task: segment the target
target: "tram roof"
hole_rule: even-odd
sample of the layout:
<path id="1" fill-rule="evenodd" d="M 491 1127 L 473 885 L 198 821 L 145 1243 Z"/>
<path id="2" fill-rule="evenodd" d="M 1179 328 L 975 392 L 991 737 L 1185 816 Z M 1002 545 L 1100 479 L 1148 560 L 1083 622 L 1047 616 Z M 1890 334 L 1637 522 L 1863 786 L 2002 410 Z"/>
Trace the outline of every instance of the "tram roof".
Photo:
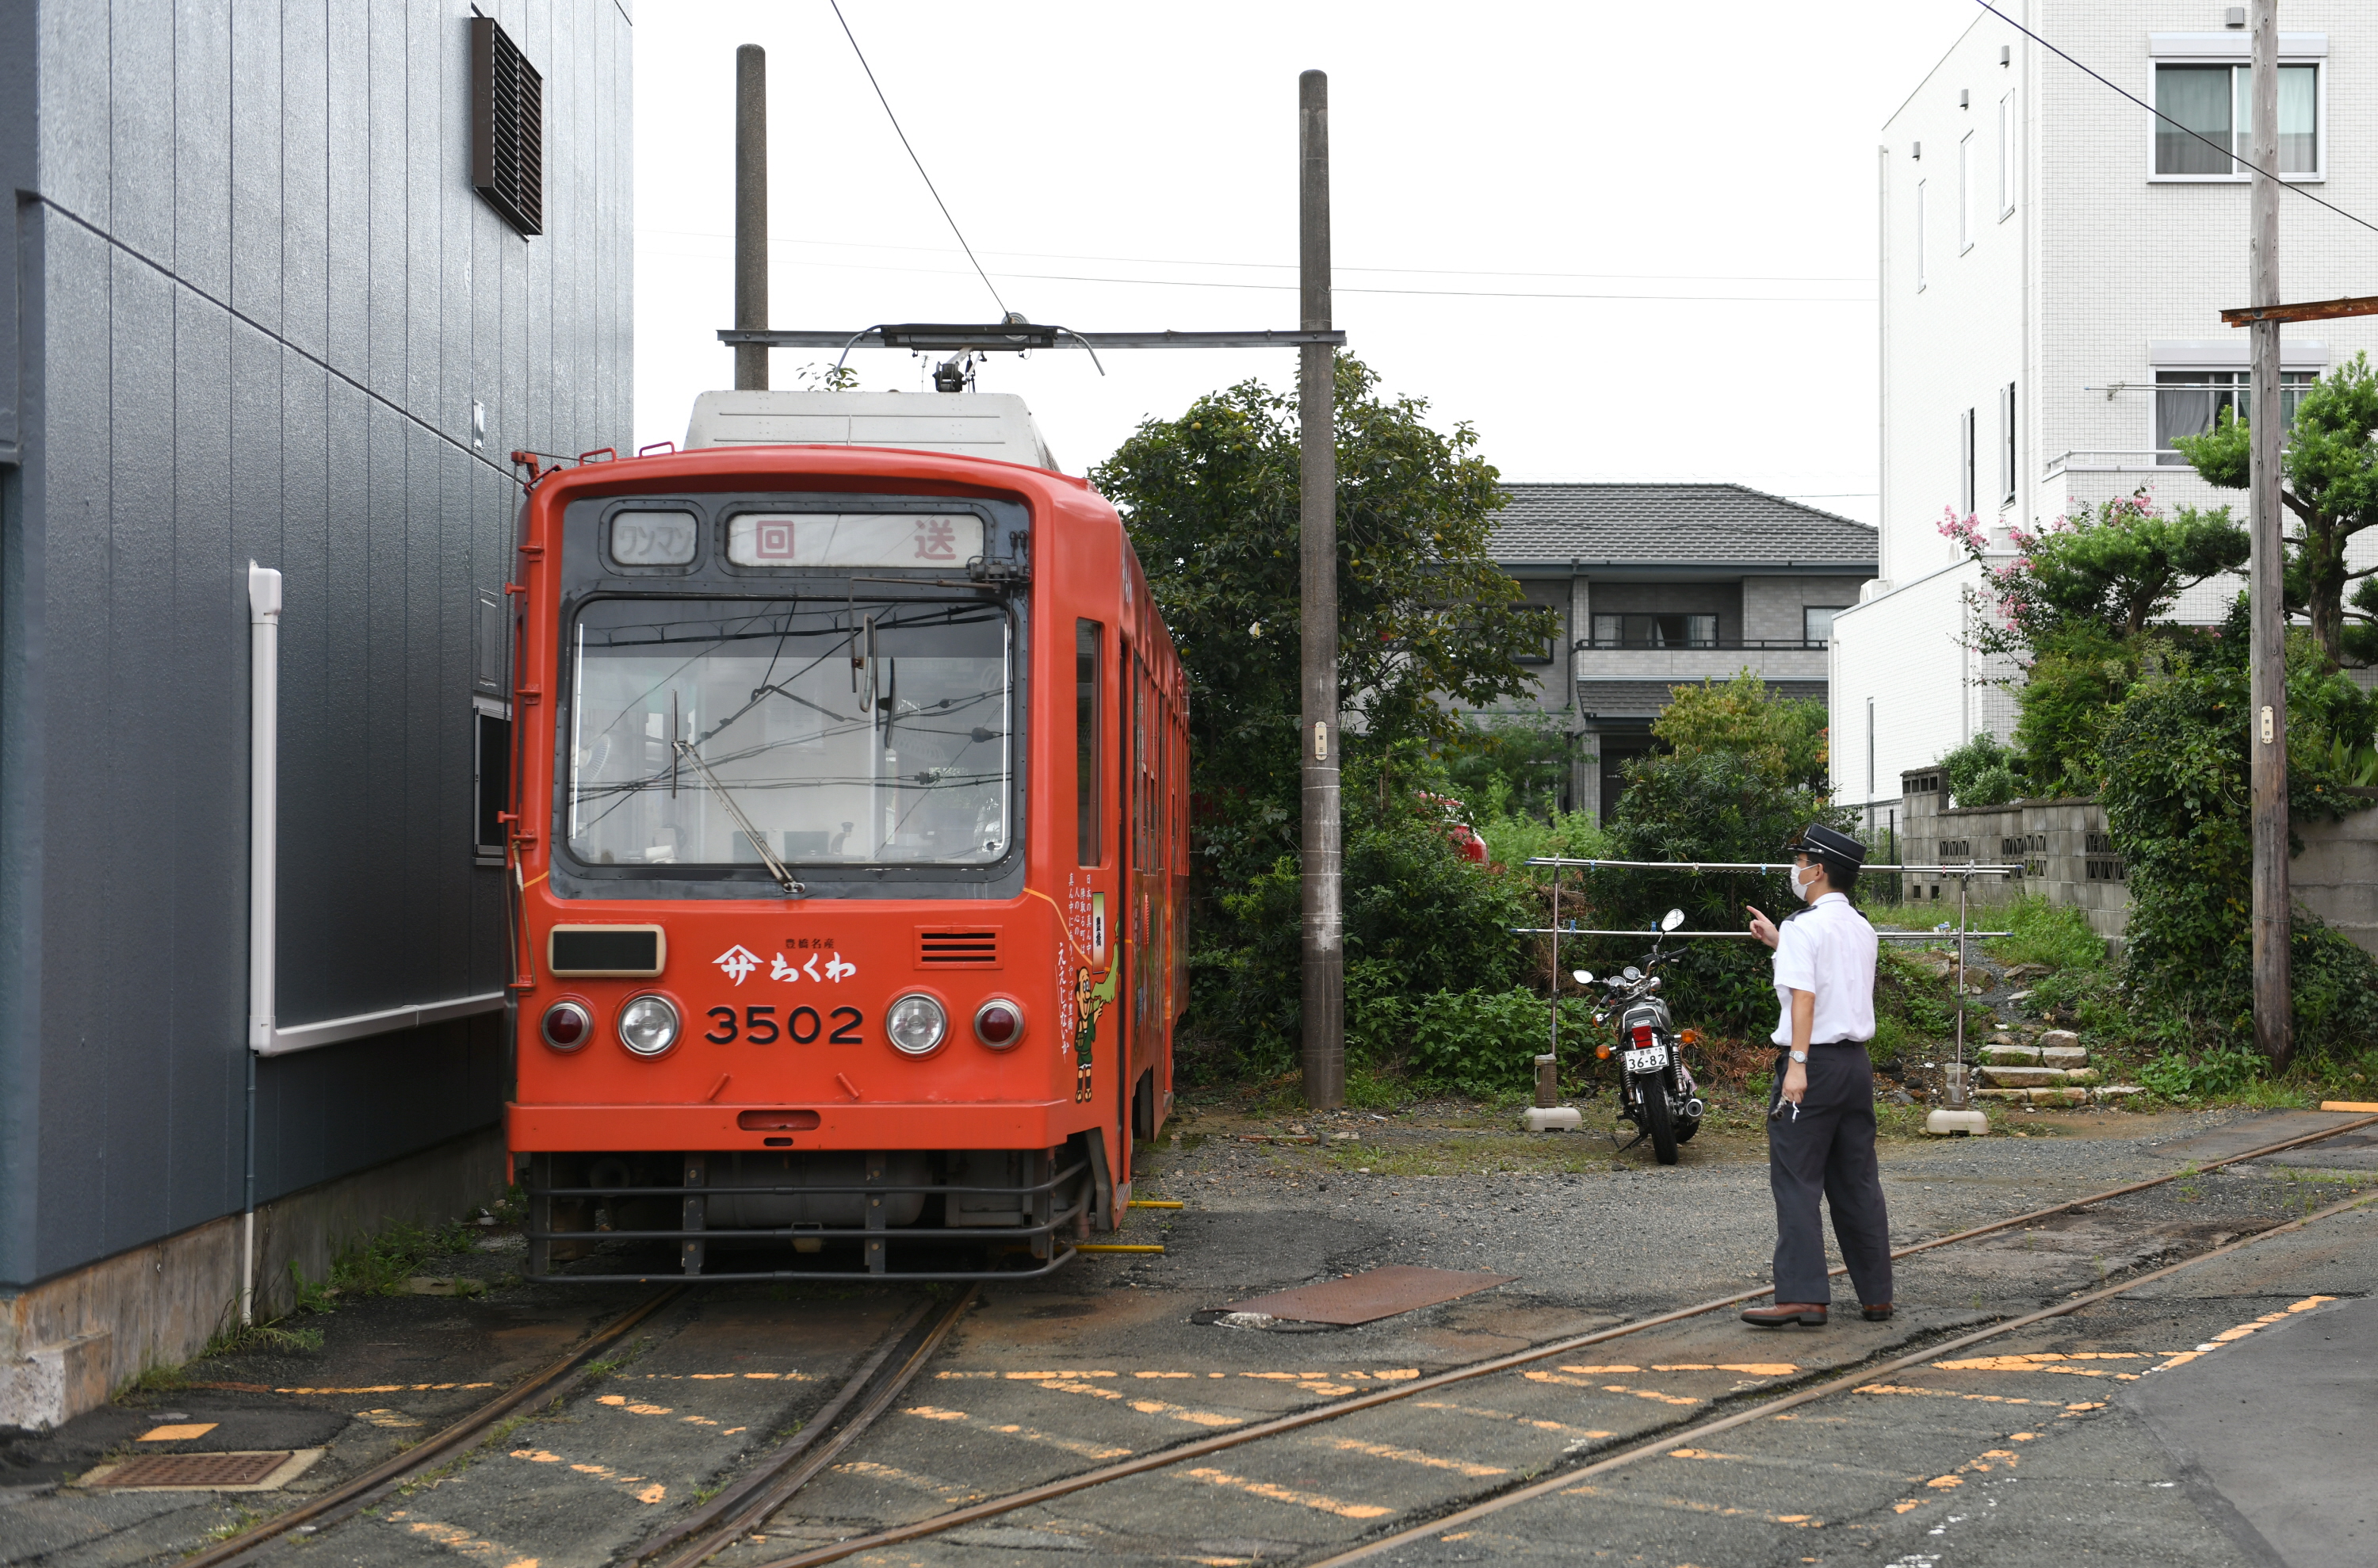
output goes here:
<path id="1" fill-rule="evenodd" d="M 796 391 L 715 391 L 698 394 L 690 422 L 685 449 L 793 444 L 863 445 L 989 458 L 1061 472 L 1021 396 L 1010 393 L 930 393 Z"/>

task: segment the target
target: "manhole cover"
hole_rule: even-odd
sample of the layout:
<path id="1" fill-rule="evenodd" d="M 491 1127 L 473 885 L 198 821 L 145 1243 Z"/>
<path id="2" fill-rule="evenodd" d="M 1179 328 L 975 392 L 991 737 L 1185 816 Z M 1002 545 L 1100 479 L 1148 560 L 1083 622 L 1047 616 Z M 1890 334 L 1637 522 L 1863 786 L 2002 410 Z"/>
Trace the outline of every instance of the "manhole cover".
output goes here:
<path id="1" fill-rule="evenodd" d="M 93 1489 L 252 1487 L 265 1480 L 292 1458 L 294 1450 L 217 1453 L 149 1454 L 106 1468 L 81 1483 Z"/>

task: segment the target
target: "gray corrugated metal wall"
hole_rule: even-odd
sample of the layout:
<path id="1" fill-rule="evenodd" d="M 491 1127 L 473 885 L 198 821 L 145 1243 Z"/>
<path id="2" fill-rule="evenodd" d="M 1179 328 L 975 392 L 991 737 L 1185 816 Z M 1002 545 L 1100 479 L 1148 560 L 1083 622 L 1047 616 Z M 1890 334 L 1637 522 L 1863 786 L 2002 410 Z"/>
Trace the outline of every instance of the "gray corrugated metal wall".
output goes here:
<path id="1" fill-rule="evenodd" d="M 502 983 L 500 874 L 472 863 L 473 600 L 507 578 L 517 496 L 504 457 L 514 447 L 569 452 L 625 441 L 631 426 L 631 20 L 616 0 L 482 0 L 545 77 L 546 235 L 523 241 L 468 186 L 467 16 L 462 0 L 44 0 L 0 20 L 0 159 L 16 185 L 13 340 L 1 335 L 0 467 L 0 1283 L 25 1284 L 237 1209 L 240 1200 L 246 947 L 247 632 L 243 566 L 249 558 L 283 571 L 280 1021 L 284 1025 L 495 990 Z M 500 1028 L 489 1017 L 264 1061 L 259 1084 L 260 1193 L 281 1193 L 427 1145 L 495 1117 L 505 1071 Z M 472 402 L 486 405 L 485 451 L 472 450 Z"/>

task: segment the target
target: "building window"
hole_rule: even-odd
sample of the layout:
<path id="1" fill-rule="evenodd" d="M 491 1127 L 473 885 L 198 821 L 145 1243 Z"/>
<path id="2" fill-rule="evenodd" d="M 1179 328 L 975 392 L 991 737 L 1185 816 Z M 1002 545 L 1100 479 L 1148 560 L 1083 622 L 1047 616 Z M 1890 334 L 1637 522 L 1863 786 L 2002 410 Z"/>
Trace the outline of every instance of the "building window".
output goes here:
<path id="1" fill-rule="evenodd" d="M 1099 622 L 1076 621 L 1075 743 L 1076 778 L 1077 865 L 1094 867 L 1103 863 L 1100 722 L 1103 687 L 1102 669 L 1103 627 Z"/>
<path id="2" fill-rule="evenodd" d="M 1999 401 L 2000 456 L 2000 503 L 2010 506 L 2015 501 L 2017 483 L 2016 451 L 2016 383 L 2009 383 L 2000 390 Z"/>
<path id="3" fill-rule="evenodd" d="M 2249 65 L 2156 65 L 2156 71 L 2155 175 L 2166 178 L 2227 179 L 2250 177 L 2238 160 L 2252 157 L 2252 73 Z M 2320 66 L 2308 64 L 2279 66 L 2279 137 L 2277 174 L 2317 177 L 2320 174 Z"/>
<path id="4" fill-rule="evenodd" d="M 1976 214 L 1979 193 L 1975 160 L 1975 136 L 1969 132 L 1961 140 L 1959 146 L 1959 201 L 1960 255 L 1973 248 L 1978 228 Z"/>
<path id="5" fill-rule="evenodd" d="M 1927 182 L 1919 181 L 1916 188 L 1915 226 L 1915 268 L 1916 291 L 1921 292 L 1927 288 L 1925 244 L 1927 193 Z"/>
<path id="6" fill-rule="evenodd" d="M 1825 606 L 1803 607 L 1804 629 L 1803 641 L 1812 646 L 1829 645 L 1834 618 L 1841 610 L 1849 607 Z"/>
<path id="7" fill-rule="evenodd" d="M 469 20 L 472 82 L 472 181 L 475 189 L 524 237 L 542 233 L 542 78 L 492 18 L 474 17 Z"/>
<path id="8" fill-rule="evenodd" d="M 2001 221 L 2012 213 L 2015 203 L 2016 173 L 2014 139 L 2015 127 L 2013 94 L 2010 92 L 2000 100 L 1999 106 L 1998 139 L 1999 142 L 1999 215 Z"/>
<path id="9" fill-rule="evenodd" d="M 1714 647 L 1719 645 L 1717 614 L 1657 613 L 1650 614 L 1594 614 L 1592 645 L 1597 648 L 1638 648 Z"/>
<path id="10" fill-rule="evenodd" d="M 1970 516 L 1976 512 L 1976 411 L 1969 407 L 1960 415 L 1959 512 Z"/>
<path id="11" fill-rule="evenodd" d="M 2246 404 L 2251 390 L 2251 371 L 2240 369 L 2166 369 L 2157 371 L 2155 412 L 2156 460 L 2162 465 L 2186 465 L 2187 460 L 2174 448 L 2175 438 L 2205 434 L 2215 428 L 2224 409 L 2235 415 L 2251 413 Z M 2290 426 L 2302 398 L 2316 378 L 2312 371 L 2282 371 L 2280 395 L 2283 428 Z"/>

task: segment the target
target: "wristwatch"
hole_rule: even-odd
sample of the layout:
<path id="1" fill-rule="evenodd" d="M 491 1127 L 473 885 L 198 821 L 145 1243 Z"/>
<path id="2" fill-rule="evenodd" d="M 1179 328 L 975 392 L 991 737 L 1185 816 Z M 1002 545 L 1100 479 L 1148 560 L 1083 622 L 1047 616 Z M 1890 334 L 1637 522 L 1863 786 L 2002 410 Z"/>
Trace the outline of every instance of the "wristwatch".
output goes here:
<path id="1" fill-rule="evenodd" d="M 1795 1063 L 1803 1064 L 1807 1063 L 1808 1059 L 1808 1054 L 1805 1051 L 1793 1050 L 1788 1052 L 1789 1059 Z"/>

